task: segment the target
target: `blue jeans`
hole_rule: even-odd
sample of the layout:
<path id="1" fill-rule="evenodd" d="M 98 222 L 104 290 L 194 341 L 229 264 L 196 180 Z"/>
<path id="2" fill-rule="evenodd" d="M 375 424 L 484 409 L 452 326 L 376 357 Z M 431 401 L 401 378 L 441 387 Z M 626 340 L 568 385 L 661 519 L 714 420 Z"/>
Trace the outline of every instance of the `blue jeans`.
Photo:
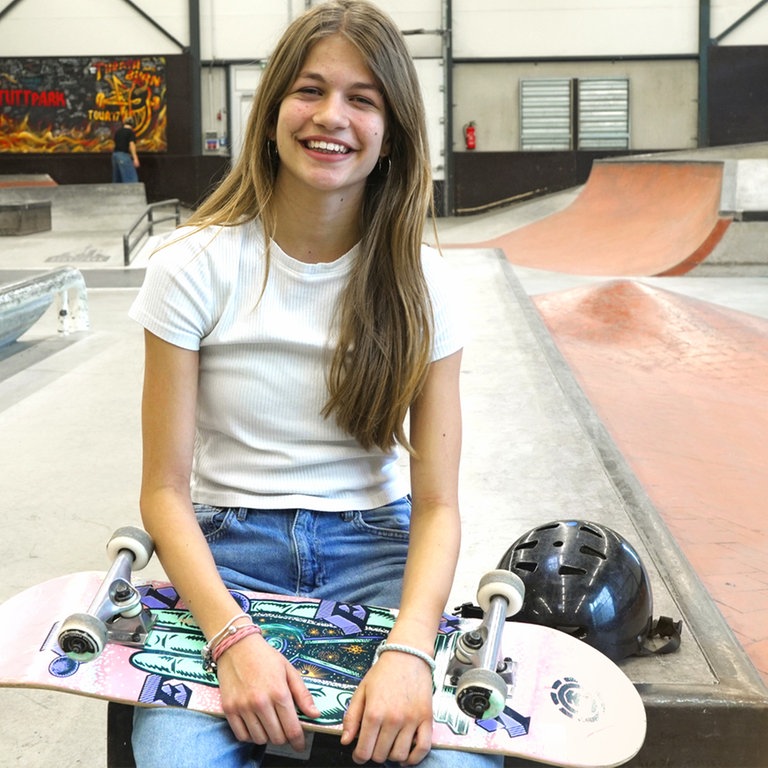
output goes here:
<path id="1" fill-rule="evenodd" d="M 337 513 L 289 510 L 220 509 L 202 505 L 196 507 L 199 524 L 208 541 L 224 582 L 231 588 L 300 595 L 395 607 L 399 602 L 409 537 L 410 499 L 406 497 L 387 506 L 372 510 Z M 258 768 L 263 749 L 236 740 L 225 720 L 181 709 L 165 708 L 136 708 L 134 716 L 133 747 L 138 768 Z M 434 749 L 421 764 L 425 768 L 501 768 L 502 758 Z"/>
<path id="2" fill-rule="evenodd" d="M 138 183 L 138 174 L 133 162 L 132 156 L 128 153 L 118 151 L 112 153 L 112 179 L 113 183 Z"/>

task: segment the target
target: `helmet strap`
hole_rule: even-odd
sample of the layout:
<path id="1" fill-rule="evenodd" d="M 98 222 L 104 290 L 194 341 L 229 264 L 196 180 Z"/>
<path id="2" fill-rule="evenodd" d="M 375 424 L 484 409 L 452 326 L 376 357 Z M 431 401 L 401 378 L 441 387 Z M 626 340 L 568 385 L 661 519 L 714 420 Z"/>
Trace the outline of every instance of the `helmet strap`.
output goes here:
<path id="1" fill-rule="evenodd" d="M 668 616 L 661 616 L 652 623 L 649 633 L 644 639 L 643 644 L 639 651 L 633 655 L 642 656 L 659 655 L 671 653 L 678 650 L 681 644 L 682 624 L 681 620 L 676 622 Z M 666 639 L 667 642 L 659 646 L 648 643 L 656 638 Z"/>

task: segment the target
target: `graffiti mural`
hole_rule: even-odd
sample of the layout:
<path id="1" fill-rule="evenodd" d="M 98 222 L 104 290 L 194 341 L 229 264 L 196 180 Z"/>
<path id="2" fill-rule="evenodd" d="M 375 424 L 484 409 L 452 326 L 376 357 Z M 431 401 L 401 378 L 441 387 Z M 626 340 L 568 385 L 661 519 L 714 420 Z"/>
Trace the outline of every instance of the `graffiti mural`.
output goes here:
<path id="1" fill-rule="evenodd" d="M 111 152 L 113 148 L 112 135 L 126 117 L 134 118 L 138 151 L 143 152 L 163 152 L 167 150 L 166 132 L 167 120 L 165 57 L 89 58 L 48 58 L 0 59 L 0 152 L 28 153 Z"/>

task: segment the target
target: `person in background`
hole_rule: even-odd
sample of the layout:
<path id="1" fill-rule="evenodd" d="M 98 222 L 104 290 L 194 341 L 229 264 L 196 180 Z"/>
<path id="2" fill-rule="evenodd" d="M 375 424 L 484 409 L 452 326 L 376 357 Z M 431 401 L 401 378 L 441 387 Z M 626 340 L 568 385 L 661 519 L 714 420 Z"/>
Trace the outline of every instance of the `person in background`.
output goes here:
<path id="1" fill-rule="evenodd" d="M 128 117 L 123 120 L 122 126 L 114 133 L 114 148 L 112 156 L 112 183 L 134 183 L 138 182 L 137 170 L 140 164 L 136 148 L 136 136 L 134 132 L 134 122 L 132 118 Z"/>
<path id="2" fill-rule="evenodd" d="M 433 199 L 424 110 L 417 75 L 401 34 L 390 17 L 365 0 L 339 0 L 316 5 L 292 23 L 271 56 L 256 93 L 241 155 L 229 175 L 172 241 L 154 254 L 131 314 L 145 329 L 145 371 L 142 416 L 143 445 L 142 518 L 165 570 L 206 635 L 208 660 L 215 664 L 226 720 L 175 708 L 136 708 L 132 744 L 138 768 L 251 768 L 260 764 L 266 742 L 303 749 L 304 737 L 297 711 L 314 718 L 320 715 L 300 675 L 268 642 L 227 591 L 236 588 L 400 608 L 396 623 L 351 700 L 343 724 L 342 744 L 354 744 L 354 761 L 463 768 L 501 766 L 501 758 L 431 749 L 434 640 L 454 575 L 460 544 L 458 477 L 461 436 L 459 376 L 464 334 L 453 282 L 438 251 L 422 245 L 423 229 Z M 409 478 L 401 472 L 400 448 L 409 457 Z"/>

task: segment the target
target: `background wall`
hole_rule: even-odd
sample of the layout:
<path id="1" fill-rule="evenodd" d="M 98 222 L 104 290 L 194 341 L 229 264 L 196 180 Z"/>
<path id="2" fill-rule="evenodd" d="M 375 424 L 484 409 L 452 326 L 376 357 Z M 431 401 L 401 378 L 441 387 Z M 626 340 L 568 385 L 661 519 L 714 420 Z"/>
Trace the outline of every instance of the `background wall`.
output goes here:
<path id="1" fill-rule="evenodd" d="M 768 6 L 760 7 L 757 0 L 713 0 L 701 50 L 700 0 L 632 0 L 504 0 L 379 0 L 403 30 L 419 68 L 429 112 L 434 174 L 443 185 L 449 212 L 493 204 L 519 193 L 521 186 L 535 194 L 585 181 L 594 153 L 522 153 L 520 145 L 520 79 L 534 77 L 627 77 L 630 91 L 630 153 L 689 148 L 705 143 L 738 143 L 768 140 Z M 142 158 L 142 176 L 151 198 L 174 195 L 194 204 L 227 169 L 232 154 L 237 154 L 251 96 L 263 64 L 286 24 L 314 2 L 291 0 L 94 0 L 0 0 L 0 36 L 3 57 L 165 55 L 169 62 L 168 152 Z M 109 178 L 107 157 L 15 156 L 0 152 L 0 173 L 49 171 L 60 183 Z M 472 153 L 465 149 L 462 127 L 471 120 L 477 123 L 478 147 Z M 698 135 L 701 110 L 705 116 L 706 135 Z M 700 71 L 707 79 L 700 87 Z"/>
<path id="2" fill-rule="evenodd" d="M 652 60 L 508 62 L 456 64 L 454 71 L 454 116 L 453 147 L 463 151 L 463 125 L 472 119 L 477 125 L 478 145 L 483 151 L 512 152 L 520 150 L 520 80 L 525 79 L 557 77 L 561 78 L 628 77 L 630 82 L 630 145 L 633 150 L 677 149 L 695 147 L 697 140 L 697 104 L 698 68 L 696 60 Z"/>

